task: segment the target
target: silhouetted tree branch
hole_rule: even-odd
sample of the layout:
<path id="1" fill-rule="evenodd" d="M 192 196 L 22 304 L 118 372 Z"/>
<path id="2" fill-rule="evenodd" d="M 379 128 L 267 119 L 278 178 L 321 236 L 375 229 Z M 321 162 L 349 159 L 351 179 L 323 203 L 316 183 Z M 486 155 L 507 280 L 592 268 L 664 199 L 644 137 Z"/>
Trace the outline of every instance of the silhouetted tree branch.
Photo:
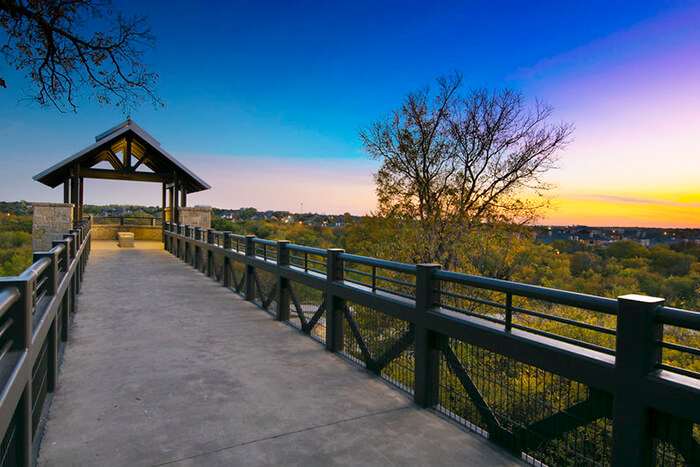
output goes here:
<path id="1" fill-rule="evenodd" d="M 0 23 L 6 37 L 0 51 L 8 64 L 26 72 L 29 88 L 26 92 L 28 98 L 43 106 L 53 106 L 61 111 L 77 109 L 76 100 L 81 89 L 90 88 L 89 94 L 101 104 L 114 104 L 127 112 L 129 108 L 149 99 L 154 105 L 162 104 L 155 91 L 157 76 L 142 62 L 145 51 L 155 45 L 155 39 L 142 17 L 126 17 L 111 10 L 111 2 L 98 0 L 0 0 Z M 8 82 L 0 77 L 0 85 L 6 87 Z"/>

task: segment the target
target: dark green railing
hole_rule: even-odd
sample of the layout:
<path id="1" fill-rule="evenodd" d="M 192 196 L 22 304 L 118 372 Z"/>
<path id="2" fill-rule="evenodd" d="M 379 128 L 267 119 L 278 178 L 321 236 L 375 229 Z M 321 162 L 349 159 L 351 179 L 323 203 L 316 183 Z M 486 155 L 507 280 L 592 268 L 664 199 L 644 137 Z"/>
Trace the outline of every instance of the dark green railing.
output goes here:
<path id="1" fill-rule="evenodd" d="M 36 458 L 40 442 L 41 424 L 56 386 L 60 347 L 67 341 L 70 316 L 77 311 L 76 301 L 90 249 L 90 221 L 78 223 L 62 240 L 54 241 L 52 250 L 33 253 L 34 263 L 18 277 L 0 277 L 0 383 L 2 387 L 0 398 L 0 434 L 2 441 L 0 448 L 0 466 L 30 466 Z"/>
<path id="2" fill-rule="evenodd" d="M 695 465 L 700 463 L 700 376 L 697 371 L 700 313 L 664 307 L 664 299 L 632 295 L 611 299 L 443 271 L 435 264 L 409 265 L 348 254 L 338 249 L 324 250 L 221 232 L 165 223 L 165 248 L 207 275 L 324 344 L 328 350 L 342 354 L 413 395 L 417 405 L 433 408 L 484 436 L 531 463 L 605 465 Z M 663 330 L 681 329 L 693 336 L 690 343 L 670 342 Z M 683 368 L 666 362 L 669 354 L 685 356 Z"/>

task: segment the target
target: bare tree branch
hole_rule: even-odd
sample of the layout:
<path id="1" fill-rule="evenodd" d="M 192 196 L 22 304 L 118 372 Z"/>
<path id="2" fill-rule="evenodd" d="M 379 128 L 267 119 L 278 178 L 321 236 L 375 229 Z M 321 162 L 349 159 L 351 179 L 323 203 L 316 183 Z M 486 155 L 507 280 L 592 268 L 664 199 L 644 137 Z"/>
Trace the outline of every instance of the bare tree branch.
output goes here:
<path id="1" fill-rule="evenodd" d="M 525 200 L 519 198 L 525 188 L 545 193 L 552 186 L 540 180 L 543 174 L 555 167 L 559 153 L 569 143 L 574 127 L 569 123 L 549 124 L 552 113 L 551 107 L 539 101 L 529 108 L 520 93 L 510 89 L 494 90 L 479 89 L 460 94 L 462 75 L 455 73 L 438 79 L 437 92 L 433 94 L 427 87 L 407 95 L 401 108 L 360 130 L 359 135 L 368 156 L 383 163 L 375 176 L 380 214 L 398 214 L 418 222 L 424 245 L 416 245 L 417 260 L 449 263 L 451 251 L 464 229 L 488 221 L 532 220 L 547 203 L 546 198 Z"/>
<path id="2" fill-rule="evenodd" d="M 0 0 L 0 24 L 6 37 L 0 51 L 7 63 L 19 70 L 25 70 L 29 88 L 25 91 L 26 97 L 42 106 L 52 106 L 62 112 L 68 110 L 77 111 L 78 90 L 88 90 L 87 94 L 102 104 L 120 106 L 124 113 L 145 101 L 150 101 L 154 106 L 163 105 L 155 90 L 157 77 L 143 61 L 146 50 L 155 46 L 155 38 L 150 31 L 143 17 L 128 17 L 113 13 L 109 0 Z M 0 85 L 6 88 L 7 82 L 0 78 Z"/>

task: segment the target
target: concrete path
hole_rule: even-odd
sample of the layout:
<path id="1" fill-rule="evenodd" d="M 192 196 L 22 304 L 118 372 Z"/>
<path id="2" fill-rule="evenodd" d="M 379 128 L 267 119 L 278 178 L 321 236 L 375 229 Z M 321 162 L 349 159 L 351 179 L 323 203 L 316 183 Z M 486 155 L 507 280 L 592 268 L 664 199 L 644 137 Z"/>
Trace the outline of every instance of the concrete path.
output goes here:
<path id="1" fill-rule="evenodd" d="M 477 436 L 464 431 L 430 411 L 417 408 L 407 396 L 286 325 L 273 320 L 266 312 L 243 300 L 162 250 L 162 243 L 137 243 L 137 249 L 119 250 L 113 242 L 94 242 L 75 317 L 37 463 L 47 466 L 88 465 L 150 466 L 221 465 L 514 465 L 520 462 Z"/>

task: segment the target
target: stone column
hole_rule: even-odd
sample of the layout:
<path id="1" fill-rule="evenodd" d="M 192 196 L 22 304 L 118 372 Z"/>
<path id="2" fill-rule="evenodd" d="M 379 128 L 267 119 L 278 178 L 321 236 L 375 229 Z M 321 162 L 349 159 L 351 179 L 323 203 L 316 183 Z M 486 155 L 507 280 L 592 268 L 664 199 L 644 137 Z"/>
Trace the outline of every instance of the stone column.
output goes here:
<path id="1" fill-rule="evenodd" d="M 64 234 L 68 234 L 73 227 L 73 211 L 74 205 L 67 203 L 42 203 L 38 202 L 33 204 L 33 208 L 32 245 L 33 251 L 46 251 L 52 248 L 52 242 L 55 240 L 62 240 Z"/>
<path id="2" fill-rule="evenodd" d="M 179 215 L 179 223 L 183 225 L 188 225 L 192 227 L 198 227 L 206 230 L 207 229 L 211 228 L 211 208 L 207 207 L 178 207 Z"/>

